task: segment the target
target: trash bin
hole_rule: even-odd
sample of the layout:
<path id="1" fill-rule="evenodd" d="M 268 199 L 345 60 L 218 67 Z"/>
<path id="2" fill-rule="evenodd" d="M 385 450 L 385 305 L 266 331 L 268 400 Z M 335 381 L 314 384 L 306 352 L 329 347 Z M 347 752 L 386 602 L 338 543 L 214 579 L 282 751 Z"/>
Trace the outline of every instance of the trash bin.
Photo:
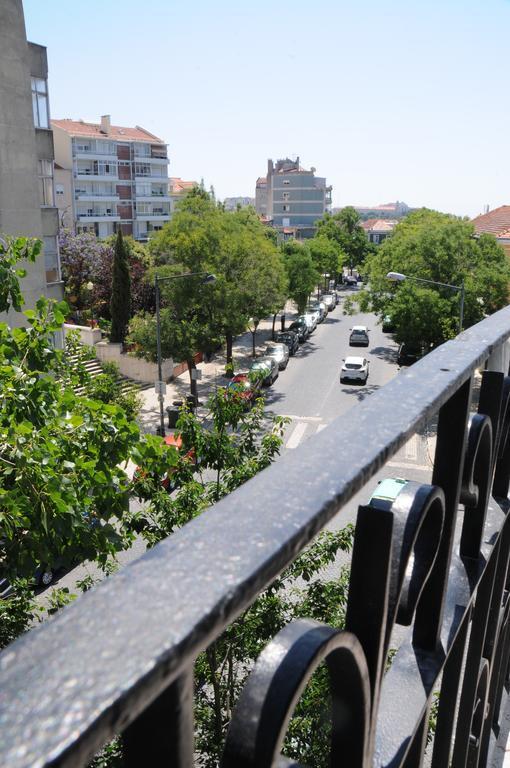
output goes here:
<path id="1" fill-rule="evenodd" d="M 194 412 L 197 406 L 197 401 L 195 396 L 193 395 L 188 395 L 186 398 L 186 402 L 188 407 L 191 412 Z"/>
<path id="2" fill-rule="evenodd" d="M 180 407 L 173 405 L 166 408 L 167 413 L 168 417 L 168 428 L 174 428 L 176 427 L 180 412 Z"/>

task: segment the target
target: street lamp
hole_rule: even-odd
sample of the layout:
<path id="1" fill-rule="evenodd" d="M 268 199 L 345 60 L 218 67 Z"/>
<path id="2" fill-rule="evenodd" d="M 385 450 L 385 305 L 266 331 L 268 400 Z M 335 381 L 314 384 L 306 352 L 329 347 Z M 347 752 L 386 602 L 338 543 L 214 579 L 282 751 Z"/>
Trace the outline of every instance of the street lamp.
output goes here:
<path id="1" fill-rule="evenodd" d="M 401 282 L 405 280 L 411 280 L 422 283 L 435 285 L 452 289 L 460 292 L 459 323 L 459 333 L 462 332 L 464 311 L 464 298 L 465 294 L 464 283 L 459 286 L 421 278 L 407 275 L 397 272 L 390 271 L 386 274 L 387 279 L 393 282 Z"/>
<path id="2" fill-rule="evenodd" d="M 160 283 L 172 280 L 181 279 L 195 276 L 199 276 L 203 277 L 202 284 L 208 284 L 216 281 L 215 275 L 204 272 L 193 272 L 167 276 L 162 276 L 155 275 L 154 285 L 155 289 L 156 317 L 157 347 L 158 383 L 158 395 L 160 415 L 160 433 L 163 438 L 165 436 L 164 417 L 164 402 L 162 368 L 161 339 L 160 316 Z"/>

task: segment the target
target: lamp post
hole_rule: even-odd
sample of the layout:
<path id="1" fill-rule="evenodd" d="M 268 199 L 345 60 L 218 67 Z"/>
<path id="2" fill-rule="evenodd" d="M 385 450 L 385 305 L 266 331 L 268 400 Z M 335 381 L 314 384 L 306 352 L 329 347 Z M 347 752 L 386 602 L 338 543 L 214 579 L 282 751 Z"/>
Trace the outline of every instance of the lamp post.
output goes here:
<path id="1" fill-rule="evenodd" d="M 156 330 L 158 377 L 158 395 L 160 415 L 160 433 L 163 438 L 165 436 L 164 415 L 164 402 L 162 368 L 161 339 L 160 314 L 160 283 L 183 278 L 198 276 L 203 277 L 202 283 L 205 284 L 216 282 L 216 277 L 212 274 L 205 272 L 193 272 L 161 277 L 156 274 L 154 280 L 155 293 L 156 315 Z"/>
<path id="2" fill-rule="evenodd" d="M 462 332 L 463 324 L 465 291 L 464 282 L 459 286 L 431 280 L 410 276 L 397 272 L 390 271 L 386 276 L 388 280 L 395 282 L 401 282 L 405 280 L 411 280 L 422 283 L 446 287 L 460 292 L 459 321 L 459 333 Z"/>

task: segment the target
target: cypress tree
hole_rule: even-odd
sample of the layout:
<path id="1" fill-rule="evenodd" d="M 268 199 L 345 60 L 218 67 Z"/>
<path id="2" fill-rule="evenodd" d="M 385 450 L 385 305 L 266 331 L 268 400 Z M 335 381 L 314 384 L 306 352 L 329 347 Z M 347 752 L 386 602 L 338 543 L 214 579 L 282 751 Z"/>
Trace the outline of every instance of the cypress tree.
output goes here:
<path id="1" fill-rule="evenodd" d="M 131 284 L 126 249 L 124 244 L 121 230 L 119 228 L 116 239 L 113 264 L 112 288 L 110 304 L 111 320 L 112 320 L 110 338 L 111 342 L 123 343 L 126 336 L 130 317 L 131 301 Z"/>

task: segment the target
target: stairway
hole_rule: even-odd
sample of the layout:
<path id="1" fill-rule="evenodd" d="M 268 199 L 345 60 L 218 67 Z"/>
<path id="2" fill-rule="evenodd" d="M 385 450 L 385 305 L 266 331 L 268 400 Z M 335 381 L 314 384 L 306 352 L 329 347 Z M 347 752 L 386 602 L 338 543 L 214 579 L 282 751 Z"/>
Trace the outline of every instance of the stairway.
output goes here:
<path id="1" fill-rule="evenodd" d="M 122 391 L 143 390 L 153 385 L 136 381 L 119 373 L 116 377 Z M 105 372 L 100 361 L 95 357 L 88 360 L 82 360 L 81 363 L 91 378 L 94 378 Z M 79 355 L 69 355 L 67 359 L 70 367 L 77 366 L 79 359 Z M 84 394 L 85 388 L 81 386 L 75 387 L 75 394 L 80 395 Z"/>

